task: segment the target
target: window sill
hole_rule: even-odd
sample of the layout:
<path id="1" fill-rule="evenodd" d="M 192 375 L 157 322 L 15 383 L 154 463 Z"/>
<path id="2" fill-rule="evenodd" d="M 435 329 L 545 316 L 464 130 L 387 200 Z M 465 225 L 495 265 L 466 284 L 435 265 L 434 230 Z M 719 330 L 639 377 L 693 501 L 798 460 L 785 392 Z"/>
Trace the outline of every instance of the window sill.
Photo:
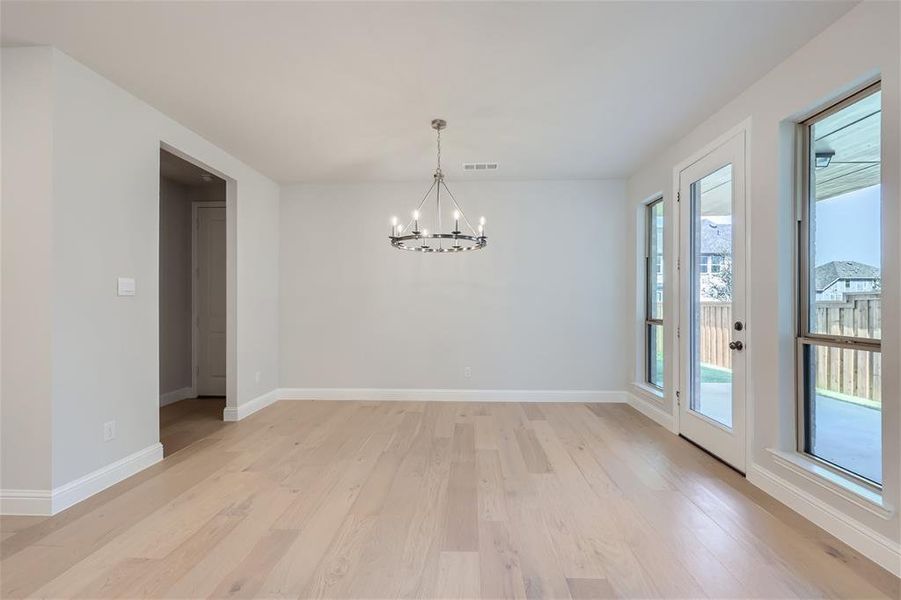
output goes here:
<path id="1" fill-rule="evenodd" d="M 894 509 L 890 504 L 886 503 L 881 493 L 851 479 L 843 476 L 829 469 L 797 452 L 789 452 L 767 448 L 776 463 L 790 470 L 811 482 L 823 488 L 883 519 L 889 519 L 894 513 Z"/>
<path id="2" fill-rule="evenodd" d="M 665 396 L 663 390 L 646 383 L 633 382 L 632 385 L 634 392 L 645 400 L 663 405 Z"/>

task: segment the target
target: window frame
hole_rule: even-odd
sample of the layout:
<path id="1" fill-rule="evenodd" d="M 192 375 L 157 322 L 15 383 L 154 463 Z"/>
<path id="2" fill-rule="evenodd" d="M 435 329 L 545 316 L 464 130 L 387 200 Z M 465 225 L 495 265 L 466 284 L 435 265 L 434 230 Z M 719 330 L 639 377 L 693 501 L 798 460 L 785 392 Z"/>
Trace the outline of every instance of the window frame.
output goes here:
<path id="1" fill-rule="evenodd" d="M 665 387 L 654 382 L 652 378 L 652 365 L 655 361 L 654 350 L 651 343 L 653 327 L 659 326 L 663 335 L 664 322 L 662 313 L 659 318 L 654 318 L 652 312 L 652 306 L 655 302 L 654 295 L 656 288 L 656 279 L 658 275 L 662 275 L 665 283 L 665 273 L 661 266 L 659 270 L 652 267 L 651 248 L 655 233 L 655 225 L 653 215 L 655 207 L 660 204 L 661 210 L 665 208 L 663 195 L 661 195 L 648 202 L 644 206 L 645 234 L 644 297 L 645 301 L 644 320 L 644 383 L 662 392 Z M 663 250 L 663 238 L 661 234 L 660 246 Z"/>
<path id="2" fill-rule="evenodd" d="M 811 276 L 810 263 L 812 239 L 810 233 L 812 203 L 817 201 L 810 196 L 814 188 L 815 167 L 812 155 L 811 134 L 812 127 L 819 121 L 881 90 L 881 81 L 877 81 L 847 96 L 799 123 L 799 175 L 800 183 L 796 208 L 796 281 L 795 290 L 797 295 L 796 312 L 796 403 L 797 417 L 796 450 L 806 458 L 814 461 L 831 471 L 878 492 L 882 491 L 883 485 L 809 452 L 811 430 L 807 425 L 809 399 L 808 388 L 810 381 L 808 350 L 821 346 L 882 353 L 882 339 L 876 339 L 826 334 L 810 331 L 811 304 L 815 302 L 816 289 L 811 289 Z"/>

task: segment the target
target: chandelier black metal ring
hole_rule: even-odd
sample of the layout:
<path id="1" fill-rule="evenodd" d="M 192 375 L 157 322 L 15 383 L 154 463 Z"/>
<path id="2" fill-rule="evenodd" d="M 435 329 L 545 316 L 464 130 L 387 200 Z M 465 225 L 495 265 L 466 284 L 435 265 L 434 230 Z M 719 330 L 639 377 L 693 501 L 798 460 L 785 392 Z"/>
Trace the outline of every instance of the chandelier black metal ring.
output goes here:
<path id="1" fill-rule="evenodd" d="M 441 167 L 441 132 L 447 125 L 443 119 L 433 119 L 430 126 L 437 131 L 437 166 L 433 176 L 432 184 L 417 206 L 412 212 L 410 221 L 405 225 L 399 224 L 397 217 L 392 218 L 392 227 L 389 239 L 393 247 L 402 250 L 431 253 L 451 253 L 478 250 L 487 246 L 487 237 L 485 233 L 485 219 L 482 217 L 477 228 L 473 227 L 446 184 Z M 453 230 L 443 232 L 442 213 L 442 190 L 453 206 Z M 434 191 L 435 202 L 434 231 L 430 232 L 427 227 L 419 227 L 426 223 L 423 207 Z M 461 230 L 461 217 L 467 232 Z"/>

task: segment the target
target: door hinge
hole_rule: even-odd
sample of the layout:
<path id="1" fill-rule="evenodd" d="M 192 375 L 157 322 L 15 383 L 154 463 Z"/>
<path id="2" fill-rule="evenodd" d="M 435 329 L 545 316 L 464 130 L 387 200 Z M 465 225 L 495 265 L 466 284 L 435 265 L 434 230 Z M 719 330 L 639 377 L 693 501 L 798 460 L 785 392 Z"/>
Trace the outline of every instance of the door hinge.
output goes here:
<path id="1" fill-rule="evenodd" d="M 680 202 L 681 192 L 677 192 L 676 198 L 677 202 Z"/>
<path id="2" fill-rule="evenodd" d="M 676 332 L 677 338 L 678 339 L 680 339 L 680 327 L 677 326 Z"/>
<path id="3" fill-rule="evenodd" d="M 675 393 L 675 394 L 677 402 L 677 406 L 681 406 L 681 402 L 680 393 L 677 389 Z"/>

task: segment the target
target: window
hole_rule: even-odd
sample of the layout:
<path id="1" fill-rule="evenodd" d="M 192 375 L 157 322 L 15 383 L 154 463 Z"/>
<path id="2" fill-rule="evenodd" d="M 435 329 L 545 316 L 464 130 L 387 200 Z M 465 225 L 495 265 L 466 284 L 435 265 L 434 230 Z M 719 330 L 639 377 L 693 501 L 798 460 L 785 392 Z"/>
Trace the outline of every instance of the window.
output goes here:
<path id="1" fill-rule="evenodd" d="M 646 254 L 645 283 L 646 312 L 645 316 L 646 382 L 657 388 L 663 389 L 664 342 L 663 331 L 663 199 L 659 198 L 646 206 Z"/>
<path id="2" fill-rule="evenodd" d="M 881 170 L 880 153 L 881 93 L 877 83 L 803 123 L 805 157 L 803 198 L 800 215 L 799 248 L 799 444 L 802 451 L 879 488 L 882 484 L 881 371 Z"/>

